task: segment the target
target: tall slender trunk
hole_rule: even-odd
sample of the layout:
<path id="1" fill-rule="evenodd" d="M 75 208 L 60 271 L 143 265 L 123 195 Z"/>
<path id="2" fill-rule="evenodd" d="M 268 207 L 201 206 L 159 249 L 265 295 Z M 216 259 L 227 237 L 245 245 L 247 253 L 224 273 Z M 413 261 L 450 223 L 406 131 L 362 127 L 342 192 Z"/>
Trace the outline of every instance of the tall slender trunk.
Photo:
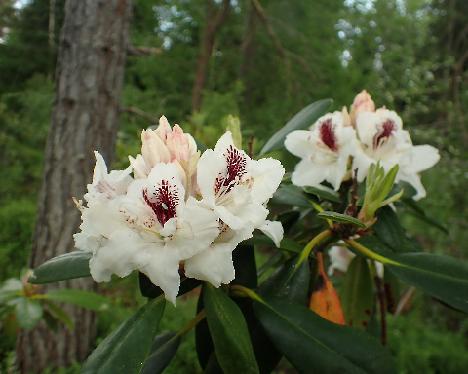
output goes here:
<path id="1" fill-rule="evenodd" d="M 213 51 L 216 34 L 226 19 L 230 8 L 230 0 L 224 0 L 218 10 L 212 0 L 209 0 L 207 4 L 207 9 L 205 25 L 200 45 L 200 49 L 197 64 L 196 74 L 192 92 L 192 111 L 195 112 L 199 111 L 201 107 L 203 90 L 206 84 L 209 61 Z"/>
<path id="2" fill-rule="evenodd" d="M 56 95 L 46 149 L 43 180 L 38 203 L 38 212 L 29 266 L 33 268 L 50 258 L 74 249 L 72 234 L 77 231 L 81 215 L 72 203 L 72 196 L 81 197 L 91 177 L 94 163 L 93 151 L 98 149 L 109 162 L 112 157 L 117 130 L 119 107 L 128 39 L 128 31 L 131 14 L 131 0 L 68 0 L 65 5 L 65 17 L 60 39 L 56 78 Z M 17 355 L 18 367 L 22 373 L 40 372 L 48 367 L 64 366 L 84 359 L 88 354 L 95 336 L 95 317 L 93 313 L 66 305 L 66 310 L 74 320 L 75 326 L 73 332 L 62 328 L 55 332 L 49 329 L 42 322 L 36 329 L 20 332 L 17 342 Z M 60 283 L 60 287 L 69 287 L 85 289 L 95 289 L 91 279 L 79 279 Z M 58 287 L 52 285 L 47 288 Z"/>

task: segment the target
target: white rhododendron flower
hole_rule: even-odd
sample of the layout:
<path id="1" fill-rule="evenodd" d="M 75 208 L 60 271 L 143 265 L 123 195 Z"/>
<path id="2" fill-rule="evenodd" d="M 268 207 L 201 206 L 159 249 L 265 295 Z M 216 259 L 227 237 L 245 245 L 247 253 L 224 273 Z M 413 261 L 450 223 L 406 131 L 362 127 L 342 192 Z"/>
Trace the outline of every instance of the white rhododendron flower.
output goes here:
<path id="1" fill-rule="evenodd" d="M 399 170 L 395 182 L 404 181 L 412 185 L 416 191 L 415 200 L 425 197 L 426 193 L 420 179 L 419 173 L 434 166 L 440 159 L 438 150 L 430 145 L 413 146 L 409 132 L 403 129 L 403 122 L 396 112 L 383 108 L 375 109 L 375 105 L 369 93 L 363 91 L 355 97 L 349 117 L 346 111 L 329 113 L 321 117 L 308 131 L 293 131 L 286 137 L 285 146 L 291 153 L 302 159 L 296 166 L 292 175 L 292 183 L 300 187 L 307 186 L 323 188 L 322 182 L 326 181 L 332 185 L 334 189 L 338 190 L 342 182 L 347 179 L 357 171 L 357 178 L 360 183 L 367 177 L 370 165 L 379 163 L 387 171 L 398 164 Z"/>
<path id="2" fill-rule="evenodd" d="M 358 180 L 361 181 L 366 177 L 371 164 L 379 162 L 382 167 L 387 171 L 396 165 L 399 165 L 399 171 L 396 178 L 396 182 L 400 181 L 405 181 L 411 184 L 416 190 L 415 200 L 425 197 L 426 193 L 424 188 L 420 180 L 419 173 L 433 166 L 438 162 L 440 158 L 438 150 L 434 147 L 427 145 L 413 146 L 409 132 L 404 130 L 401 118 L 393 111 L 381 108 L 373 112 L 359 112 L 356 118 L 356 128 L 360 143 L 360 147 L 354 158 L 353 168 L 358 170 Z"/>
<path id="3" fill-rule="evenodd" d="M 329 275 L 332 276 L 336 270 L 342 273 L 346 273 L 351 262 L 356 255 L 351 251 L 343 246 L 336 245 L 332 246 L 328 253 L 331 261 L 328 271 Z M 376 271 L 378 277 L 383 279 L 384 273 L 384 267 L 382 263 L 378 262 L 374 262 Z M 368 260 L 369 263 L 371 260 Z"/>
<path id="4" fill-rule="evenodd" d="M 88 191 L 84 197 L 87 204 L 78 203 L 82 216 L 81 231 L 74 235 L 75 245 L 78 249 L 91 252 L 90 269 L 93 279 L 99 282 L 109 280 L 113 274 L 124 277 L 137 270 L 147 275 L 152 282 L 163 290 L 167 299 L 175 303 L 180 283 L 180 271 L 190 277 L 209 281 L 216 286 L 229 282 L 235 277 L 232 262 L 232 250 L 241 242 L 251 237 L 254 229 L 263 230 L 278 246 L 283 234 L 281 223 L 265 220 L 269 212 L 265 205 L 279 186 L 284 173 L 280 162 L 272 159 L 252 160 L 241 150 L 233 147 L 231 133 L 226 133 L 218 142 L 214 150 L 207 150 L 201 158 L 192 137 L 184 133 L 177 125 L 172 128 L 163 116 L 157 129 L 143 131 L 141 155 L 130 159 L 132 165 L 124 170 L 113 170 L 109 172 L 101 155 L 96 152 L 97 160 L 92 183 L 88 185 Z M 135 179 L 129 175 L 133 172 Z"/>
<path id="5" fill-rule="evenodd" d="M 232 261 L 232 252 L 239 243 L 251 237 L 255 229 L 260 229 L 275 242 L 278 247 L 283 235 L 283 229 L 280 222 L 271 222 L 266 219 L 269 212 L 265 205 L 279 186 L 285 171 L 280 162 L 271 158 L 253 160 L 243 151 L 235 147 L 231 133 L 227 131 L 218 141 L 214 149 L 205 151 L 199 161 L 197 171 L 197 179 L 203 205 L 210 208 L 218 216 L 220 234 L 208 249 L 185 261 L 185 271 L 187 276 L 208 281 L 217 287 L 222 283 L 228 283 L 234 279 L 234 269 Z"/>
<path id="6" fill-rule="evenodd" d="M 310 130 L 300 130 L 291 132 L 286 138 L 285 142 L 285 146 L 287 150 L 296 156 L 300 157 L 301 161 L 297 164 L 292 175 L 292 183 L 298 186 L 305 186 L 322 187 L 320 184 L 325 181 L 329 182 L 337 191 L 348 171 L 348 160 L 356 148 L 356 137 L 354 129 L 349 124 L 349 118 L 346 112 L 342 112 L 336 112 L 327 114 L 317 120 Z"/>

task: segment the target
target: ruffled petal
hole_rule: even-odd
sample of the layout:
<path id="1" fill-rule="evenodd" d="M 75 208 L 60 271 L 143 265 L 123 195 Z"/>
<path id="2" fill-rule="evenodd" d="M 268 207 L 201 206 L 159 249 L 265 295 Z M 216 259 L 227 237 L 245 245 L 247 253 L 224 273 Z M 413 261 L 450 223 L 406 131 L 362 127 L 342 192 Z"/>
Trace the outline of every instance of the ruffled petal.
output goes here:
<path id="1" fill-rule="evenodd" d="M 293 172 L 292 177 L 292 181 L 294 185 L 301 186 L 317 186 L 325 180 L 327 172 L 325 166 L 319 165 L 307 160 L 301 160 L 296 166 Z"/>
<path id="2" fill-rule="evenodd" d="M 287 135 L 284 143 L 287 150 L 294 155 L 301 158 L 305 158 L 310 156 L 313 152 L 313 146 L 310 140 L 312 132 L 304 130 L 297 130 L 293 131 Z"/>
<path id="3" fill-rule="evenodd" d="M 226 284 L 232 281 L 235 277 L 235 272 L 232 260 L 232 250 L 236 247 L 229 244 L 221 243 L 223 244 L 214 244 L 206 250 L 185 261 L 185 275 L 188 277 L 210 282 L 213 286 L 218 287 L 223 283 Z"/>
<path id="4" fill-rule="evenodd" d="M 166 299 L 175 305 L 176 299 L 180 285 L 179 266 L 179 259 L 176 253 L 169 248 L 164 247 L 162 248 L 153 248 L 147 247 L 147 253 L 149 253 L 149 258 L 146 265 L 140 268 L 143 273 L 147 275 L 151 282 L 159 287 L 163 290 Z"/>
<path id="5" fill-rule="evenodd" d="M 259 227 L 259 231 L 260 230 L 275 243 L 276 247 L 280 248 L 279 247 L 284 235 L 284 230 L 281 222 L 277 221 L 272 221 L 266 220 L 263 225 Z"/>
<path id="6" fill-rule="evenodd" d="M 265 158 L 257 161 L 253 160 L 248 163 L 248 174 L 253 177 L 252 193 L 252 197 L 254 201 L 261 204 L 269 200 L 277 189 L 281 182 L 285 172 L 285 170 L 280 161 L 270 158 Z"/>
<path id="7" fill-rule="evenodd" d="M 224 158 L 221 154 L 209 149 L 204 152 L 198 161 L 197 172 L 197 181 L 198 187 L 205 203 L 213 207 L 215 200 L 215 185 L 217 177 L 226 169 L 226 163 Z"/>

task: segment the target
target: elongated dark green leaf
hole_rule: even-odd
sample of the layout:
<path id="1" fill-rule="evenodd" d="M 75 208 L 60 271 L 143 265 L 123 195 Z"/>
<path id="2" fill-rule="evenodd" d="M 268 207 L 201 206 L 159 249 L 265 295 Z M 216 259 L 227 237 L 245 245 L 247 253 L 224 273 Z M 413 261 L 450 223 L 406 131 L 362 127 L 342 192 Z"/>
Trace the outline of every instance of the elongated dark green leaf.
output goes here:
<path id="1" fill-rule="evenodd" d="M 58 289 L 50 291 L 46 294 L 47 299 L 71 304 L 79 306 L 88 309 L 98 311 L 105 311 L 109 309 L 111 305 L 110 299 L 96 293 L 83 290 L 75 289 Z"/>
<path id="2" fill-rule="evenodd" d="M 346 273 L 342 301 L 343 308 L 347 325 L 357 327 L 366 330 L 370 319 L 373 305 L 373 283 L 367 259 L 361 256 L 356 256 L 351 262 Z"/>
<path id="3" fill-rule="evenodd" d="M 293 257 L 288 260 L 259 287 L 258 292 L 261 295 L 265 297 L 276 297 L 283 298 L 289 301 L 304 305 L 307 305 L 308 301 L 308 295 L 310 279 L 310 269 L 309 264 L 306 260 L 297 268 L 297 257 Z"/>
<path id="4" fill-rule="evenodd" d="M 265 299 L 265 303 L 259 302 L 254 303 L 255 311 L 260 321 L 278 349 L 283 353 L 300 373 L 309 373 L 313 372 L 322 373 L 395 373 L 394 363 L 388 351 L 366 333 L 344 326 L 337 325 L 322 318 L 304 306 L 289 303 L 279 299 Z"/>
<path id="5" fill-rule="evenodd" d="M 165 299 L 161 297 L 152 300 L 142 307 L 131 317 L 122 323 L 115 331 L 105 338 L 93 353 L 89 357 L 83 366 L 81 373 L 117 374 L 138 373 L 142 366 L 146 356 L 149 352 L 158 328 L 160 320 L 163 314 L 165 303 Z"/>
<path id="6" fill-rule="evenodd" d="M 205 318 L 196 325 L 195 332 L 195 344 L 198 360 L 201 368 L 205 369 L 209 361 L 210 357 L 214 352 L 214 348 L 208 325 L 206 318 Z M 197 306 L 197 314 L 201 312 L 204 308 L 203 297 L 204 292 L 204 287 L 202 287 L 202 291 L 198 299 Z"/>
<path id="7" fill-rule="evenodd" d="M 412 252 L 419 251 L 420 249 L 417 242 L 408 238 L 404 229 L 400 223 L 397 215 L 392 208 L 387 206 L 379 209 L 377 212 L 377 222 L 372 227 L 377 237 L 394 251 L 397 252 Z"/>
<path id="8" fill-rule="evenodd" d="M 419 252 L 417 253 L 407 253 L 396 256 L 396 260 L 404 266 L 389 266 L 389 269 L 399 278 L 406 283 L 420 288 L 425 292 L 430 295 L 445 302 L 455 308 L 468 313 L 468 266 L 459 260 L 446 256 Z"/>
<path id="9" fill-rule="evenodd" d="M 287 122 L 285 126 L 276 132 L 266 143 L 259 154 L 262 155 L 275 149 L 283 147 L 284 141 L 287 135 L 294 130 L 304 129 L 310 126 L 329 109 L 332 103 L 332 99 L 323 99 L 310 104 L 297 113 L 292 119 Z"/>
<path id="10" fill-rule="evenodd" d="M 343 223 L 352 224 L 361 228 L 365 228 L 366 226 L 363 222 L 358 219 L 348 215 L 330 211 L 324 211 L 319 213 L 318 212 L 318 217 L 326 219 L 329 219 L 333 221 Z"/>
<path id="11" fill-rule="evenodd" d="M 219 363 L 224 372 L 228 374 L 233 373 L 257 373 L 259 372 L 246 322 L 239 308 L 234 301 L 227 296 L 222 290 L 207 284 L 204 288 L 204 301 L 209 328 L 213 339 L 216 356 Z"/>
<path id="12" fill-rule="evenodd" d="M 232 284 L 237 284 L 242 285 L 249 288 L 255 288 L 257 285 L 257 274 L 254 249 L 254 245 L 248 242 L 243 243 L 238 245 L 232 254 L 233 258 L 233 262 L 235 270 L 235 278 L 232 282 Z"/>
<path id="13" fill-rule="evenodd" d="M 39 302 L 34 300 L 29 299 L 24 297 L 20 297 L 14 300 L 16 317 L 19 325 L 25 329 L 31 329 L 39 322 L 43 315 L 43 309 Z"/>
<path id="14" fill-rule="evenodd" d="M 310 208 L 311 205 L 305 193 L 299 188 L 293 185 L 281 185 L 275 193 L 271 201 L 273 204 L 282 205 L 287 205 L 301 207 Z"/>
<path id="15" fill-rule="evenodd" d="M 156 336 L 151 349 L 151 354 L 146 359 L 140 373 L 143 374 L 158 374 L 163 372 L 163 371 L 169 364 L 176 353 L 180 343 L 180 337 L 174 332 L 167 331 Z"/>
<path id="16" fill-rule="evenodd" d="M 34 269 L 33 273 L 29 280 L 30 283 L 41 284 L 77 278 L 90 277 L 89 261 L 92 256 L 92 253 L 83 251 L 74 251 L 53 258 Z"/>
<path id="17" fill-rule="evenodd" d="M 326 200 L 339 203 L 341 202 L 341 200 L 337 192 L 334 191 L 330 189 L 330 190 L 323 189 L 309 186 L 303 188 L 304 191 L 309 194 L 312 194 L 318 197 L 323 200 Z"/>
<path id="18" fill-rule="evenodd" d="M 378 260 L 375 255 L 383 257 L 379 260 L 400 279 L 406 283 L 420 288 L 429 295 L 441 300 L 455 308 L 468 313 L 468 266 L 464 261 L 446 256 L 421 252 L 394 253 L 390 250 L 376 238 L 371 236 L 366 236 L 357 241 L 373 251 L 364 255 Z"/>

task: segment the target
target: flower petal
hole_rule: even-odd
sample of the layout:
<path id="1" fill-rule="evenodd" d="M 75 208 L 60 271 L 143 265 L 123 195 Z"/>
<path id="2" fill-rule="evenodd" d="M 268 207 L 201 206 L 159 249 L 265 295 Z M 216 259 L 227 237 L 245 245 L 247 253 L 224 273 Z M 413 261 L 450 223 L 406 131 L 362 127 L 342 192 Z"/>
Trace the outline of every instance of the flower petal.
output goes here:
<path id="1" fill-rule="evenodd" d="M 308 160 L 301 160 L 296 166 L 293 172 L 292 176 L 292 180 L 293 184 L 301 187 L 304 186 L 318 186 L 321 182 L 325 180 L 326 176 L 326 167 L 314 163 Z"/>
<path id="2" fill-rule="evenodd" d="M 269 200 L 277 189 L 281 182 L 285 172 L 285 170 L 280 161 L 270 158 L 264 158 L 257 161 L 251 160 L 248 164 L 247 171 L 253 178 L 252 193 L 252 197 L 254 201 L 261 204 Z"/>
<path id="3" fill-rule="evenodd" d="M 305 158 L 310 156 L 313 152 L 313 146 L 310 139 L 311 135 L 311 131 L 301 130 L 296 130 L 288 134 L 285 140 L 285 146 L 288 151 L 294 155 L 301 158 Z"/>
<path id="4" fill-rule="evenodd" d="M 161 288 L 164 292 L 166 299 L 175 305 L 176 299 L 180 285 L 179 266 L 179 259 L 176 253 L 169 248 L 165 247 L 159 248 L 152 247 L 147 246 L 147 253 L 149 253 L 149 258 L 147 264 L 139 269 L 147 275 L 151 282 Z"/>
<path id="5" fill-rule="evenodd" d="M 204 201 L 208 206 L 213 206 L 215 202 L 215 185 L 217 177 L 225 170 L 226 166 L 224 157 L 220 154 L 212 150 L 208 149 L 203 153 L 198 162 L 197 171 L 197 183 Z"/>
<path id="6" fill-rule="evenodd" d="M 266 220 L 263 225 L 259 227 L 259 231 L 260 230 L 275 243 L 276 247 L 280 248 L 279 247 L 284 235 L 284 230 L 281 222 L 277 221 L 272 221 Z"/>
<path id="7" fill-rule="evenodd" d="M 185 261 L 185 275 L 189 277 L 210 282 L 214 287 L 219 287 L 221 283 L 227 284 L 235 278 L 235 272 L 232 260 L 232 252 L 236 245 L 233 246 L 229 244 L 224 243 L 220 244 L 214 244 L 206 250 Z"/>

